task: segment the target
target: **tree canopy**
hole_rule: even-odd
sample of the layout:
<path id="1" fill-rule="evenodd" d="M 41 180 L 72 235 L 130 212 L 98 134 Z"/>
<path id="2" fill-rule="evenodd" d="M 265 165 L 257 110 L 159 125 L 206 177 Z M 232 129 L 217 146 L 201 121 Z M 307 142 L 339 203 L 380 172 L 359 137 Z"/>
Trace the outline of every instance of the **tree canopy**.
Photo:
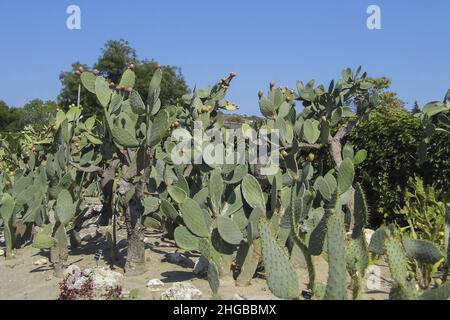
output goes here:
<path id="1" fill-rule="evenodd" d="M 138 79 L 135 88 L 144 98 L 148 93 L 148 84 L 158 66 L 158 62 L 154 60 L 143 59 L 139 61 L 135 48 L 134 50 L 126 40 L 109 40 L 102 49 L 101 54 L 93 67 L 103 76 L 110 81 L 116 84 L 120 81 L 120 78 L 124 71 L 132 64 Z M 163 105 L 175 103 L 174 102 L 189 91 L 188 87 L 181 72 L 180 68 L 173 66 L 163 66 L 164 72 L 161 89 L 161 101 Z M 66 106 L 77 103 L 78 86 L 80 82 L 79 77 L 76 76 L 73 70 L 77 70 L 81 66 L 85 69 L 89 69 L 87 65 L 76 62 L 72 64 L 72 70 L 60 73 L 60 78 L 62 85 L 62 89 L 58 98 L 59 105 Z M 91 114 L 95 114 L 101 110 L 101 107 L 93 96 L 88 94 L 86 90 L 82 88 L 80 101 L 87 113 Z"/>

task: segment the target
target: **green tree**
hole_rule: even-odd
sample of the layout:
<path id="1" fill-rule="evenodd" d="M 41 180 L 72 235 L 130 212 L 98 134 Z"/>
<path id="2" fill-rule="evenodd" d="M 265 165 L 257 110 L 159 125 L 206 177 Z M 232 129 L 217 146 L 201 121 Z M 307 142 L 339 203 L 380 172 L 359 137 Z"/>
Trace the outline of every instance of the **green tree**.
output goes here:
<path id="1" fill-rule="evenodd" d="M 148 84 L 156 69 L 158 63 L 153 60 L 139 60 L 135 51 L 126 40 L 120 40 L 108 41 L 103 48 L 100 56 L 94 66 L 97 71 L 106 78 L 116 84 L 120 81 L 120 78 L 124 71 L 133 63 L 137 76 L 137 82 L 134 88 L 146 99 L 148 92 Z M 190 91 L 179 68 L 171 66 L 164 66 L 164 74 L 161 87 L 161 101 L 163 105 L 175 103 L 177 99 Z M 84 69 L 88 69 L 88 67 L 77 62 L 72 65 L 72 71 L 61 73 L 60 78 L 62 84 L 62 88 L 57 102 L 64 108 L 77 103 L 77 97 L 80 80 L 74 73 L 81 65 Z M 87 93 L 86 89 L 81 88 L 81 102 L 87 114 L 96 114 L 102 109 L 95 97 Z"/>
<path id="2" fill-rule="evenodd" d="M 405 103 L 399 98 L 397 93 L 389 90 L 391 86 L 391 80 L 385 77 L 376 78 L 372 78 L 368 77 L 366 81 L 372 84 L 373 88 L 367 92 L 362 96 L 356 98 L 356 105 L 360 106 L 362 101 L 364 101 L 369 97 L 377 97 L 377 105 L 389 108 L 396 109 L 405 109 Z"/>
<path id="3" fill-rule="evenodd" d="M 367 160 L 358 168 L 357 176 L 367 193 L 368 200 L 372 215 L 372 224 L 377 225 L 384 221 L 395 217 L 394 211 L 398 205 L 402 206 L 404 201 L 404 191 L 409 178 L 416 174 L 421 175 L 421 169 L 418 164 L 417 155 L 418 146 L 422 135 L 422 126 L 419 119 L 415 117 L 405 110 L 383 106 L 374 111 L 369 119 L 363 122 L 352 131 L 350 140 L 355 146 L 357 150 L 366 149 L 368 154 Z"/>
<path id="4" fill-rule="evenodd" d="M 43 101 L 39 99 L 35 99 L 23 106 L 23 122 L 25 126 L 30 124 L 36 126 L 40 126 L 47 125 L 52 122 L 52 120 L 56 115 L 58 107 L 56 103 L 52 101 Z"/>
<path id="5" fill-rule="evenodd" d="M 0 101 L 0 132 L 11 131 L 17 131 L 21 130 L 24 126 L 23 119 L 24 113 L 22 109 L 10 107 L 3 101 Z"/>
<path id="6" fill-rule="evenodd" d="M 180 98 L 189 91 L 183 76 L 179 67 L 171 66 L 164 66 L 164 71 L 161 86 L 161 101 L 162 105 L 174 104 L 178 98 Z M 135 88 L 145 99 L 148 95 L 148 84 L 157 68 L 158 62 L 145 60 L 137 64 L 135 68 L 137 79 Z"/>
<path id="7" fill-rule="evenodd" d="M 118 40 L 111 40 L 106 43 L 102 50 L 102 53 L 94 67 L 96 69 L 106 78 L 115 83 L 118 83 L 123 73 L 128 67 L 131 64 L 137 64 L 138 62 L 136 51 L 130 45 L 127 41 L 122 39 Z"/>
<path id="8" fill-rule="evenodd" d="M 59 77 L 61 82 L 62 87 L 59 95 L 57 99 L 59 104 L 61 108 L 67 111 L 68 107 L 72 104 L 77 104 L 77 100 L 80 81 L 79 77 L 73 72 L 80 67 L 87 69 L 87 65 L 81 64 L 80 62 L 76 62 L 72 64 L 72 71 L 62 72 Z M 101 107 L 98 103 L 95 97 L 90 94 L 82 85 L 81 88 L 80 102 L 85 108 L 87 113 L 92 114 L 96 114 Z"/>
<path id="9" fill-rule="evenodd" d="M 421 112 L 421 109 L 417 101 L 416 100 L 412 109 L 411 112 L 413 115 L 417 114 Z"/>

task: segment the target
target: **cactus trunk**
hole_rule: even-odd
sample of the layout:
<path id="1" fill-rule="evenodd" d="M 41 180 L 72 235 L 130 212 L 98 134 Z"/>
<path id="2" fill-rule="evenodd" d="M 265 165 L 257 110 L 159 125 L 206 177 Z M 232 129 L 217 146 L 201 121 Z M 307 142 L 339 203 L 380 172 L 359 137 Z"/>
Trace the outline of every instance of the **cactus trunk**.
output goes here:
<path id="1" fill-rule="evenodd" d="M 146 273 L 144 233 L 145 228 L 141 223 L 142 214 L 144 209 L 140 201 L 133 198 L 125 212 L 126 217 L 128 238 L 127 259 L 125 267 L 125 272 L 130 275 L 138 275 Z"/>

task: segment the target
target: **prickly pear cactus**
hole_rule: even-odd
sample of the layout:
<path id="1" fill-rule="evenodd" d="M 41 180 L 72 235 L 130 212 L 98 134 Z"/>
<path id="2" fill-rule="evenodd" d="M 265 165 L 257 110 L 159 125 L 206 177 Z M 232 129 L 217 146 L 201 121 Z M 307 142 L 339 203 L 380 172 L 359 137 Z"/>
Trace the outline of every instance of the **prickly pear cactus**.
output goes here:
<path id="1" fill-rule="evenodd" d="M 385 242 L 386 253 L 388 260 L 389 267 L 392 277 L 396 283 L 396 287 L 393 288 L 394 297 L 411 300 L 417 299 L 417 291 L 415 278 L 413 273 L 409 270 L 408 266 L 408 262 L 405 255 L 404 250 L 400 242 L 396 239 L 392 237 L 388 237 Z"/>
<path id="2" fill-rule="evenodd" d="M 14 200 L 9 194 L 5 193 L 2 198 L 2 202 L 0 208 L 0 215 L 3 220 L 4 228 L 4 232 L 6 244 L 6 256 L 11 257 L 13 253 L 13 240 L 12 219 L 15 205 Z"/>
<path id="3" fill-rule="evenodd" d="M 258 220 L 258 228 L 262 244 L 263 259 L 266 270 L 267 283 L 271 291 L 278 297 L 284 299 L 298 299 L 300 296 L 299 284 L 297 274 L 290 262 L 287 254 L 279 245 L 274 237 L 269 224 L 263 217 Z"/>
<path id="4" fill-rule="evenodd" d="M 345 229 L 344 218 L 341 212 L 333 212 L 328 219 L 327 228 L 327 251 L 328 255 L 329 271 L 326 292 L 325 299 L 332 300 L 347 300 L 347 281 L 346 262 L 345 239 Z"/>

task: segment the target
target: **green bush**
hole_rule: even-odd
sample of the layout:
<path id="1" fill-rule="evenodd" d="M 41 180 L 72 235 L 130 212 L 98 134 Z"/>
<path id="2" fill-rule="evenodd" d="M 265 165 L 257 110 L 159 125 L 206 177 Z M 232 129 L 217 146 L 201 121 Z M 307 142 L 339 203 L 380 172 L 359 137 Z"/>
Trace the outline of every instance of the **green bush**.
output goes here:
<path id="1" fill-rule="evenodd" d="M 418 145 L 421 138 L 422 130 L 420 120 L 404 110 L 385 107 L 381 107 L 373 113 L 369 119 L 361 123 L 351 134 L 351 141 L 355 146 L 357 150 L 362 149 L 367 150 L 368 158 L 358 169 L 357 178 L 362 184 L 367 193 L 372 216 L 371 223 L 377 226 L 385 220 L 389 221 L 395 218 L 394 209 L 404 205 L 404 190 L 410 177 L 417 173 L 421 173 L 421 169 L 418 165 L 417 156 Z"/>
<path id="2" fill-rule="evenodd" d="M 423 176 L 425 183 L 429 185 L 433 184 L 437 189 L 449 193 L 450 177 L 450 135 L 442 132 L 436 132 L 431 139 L 428 152 L 427 162 L 423 166 Z"/>

